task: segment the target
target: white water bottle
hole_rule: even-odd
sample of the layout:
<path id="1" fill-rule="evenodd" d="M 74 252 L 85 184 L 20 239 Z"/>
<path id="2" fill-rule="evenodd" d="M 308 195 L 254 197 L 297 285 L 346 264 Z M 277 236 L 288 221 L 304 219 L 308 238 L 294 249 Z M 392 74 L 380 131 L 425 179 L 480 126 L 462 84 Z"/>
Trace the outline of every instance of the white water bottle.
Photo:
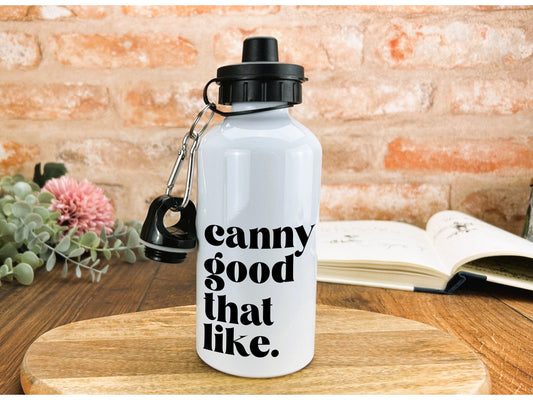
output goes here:
<path id="1" fill-rule="evenodd" d="M 286 375 L 304 367 L 313 359 L 316 300 L 316 234 L 319 215 L 319 199 L 322 151 L 319 142 L 313 134 L 289 115 L 287 107 L 301 102 L 301 85 L 305 80 L 303 66 L 278 62 L 277 40 L 270 37 L 252 37 L 244 41 L 242 63 L 218 68 L 215 81 L 219 84 L 219 103 L 233 106 L 224 121 L 211 129 L 203 136 L 198 152 L 198 197 L 196 230 L 198 238 L 197 277 L 197 353 L 202 360 L 215 369 L 234 375 L 259 378 Z"/>

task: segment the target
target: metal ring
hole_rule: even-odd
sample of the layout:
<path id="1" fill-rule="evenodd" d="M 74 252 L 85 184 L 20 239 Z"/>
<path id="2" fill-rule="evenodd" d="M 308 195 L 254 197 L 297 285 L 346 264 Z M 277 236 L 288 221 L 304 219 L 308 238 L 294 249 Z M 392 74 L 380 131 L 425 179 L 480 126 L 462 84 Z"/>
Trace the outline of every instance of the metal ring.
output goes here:
<path id="1" fill-rule="evenodd" d="M 189 135 L 192 139 L 196 140 L 206 131 L 210 124 L 215 114 L 211 107 L 211 104 L 206 104 L 198 114 L 196 118 L 191 126 L 189 131 Z M 207 121 L 201 129 L 197 132 L 195 129 L 198 124 L 207 110 L 211 110 L 211 114 L 208 119 Z"/>

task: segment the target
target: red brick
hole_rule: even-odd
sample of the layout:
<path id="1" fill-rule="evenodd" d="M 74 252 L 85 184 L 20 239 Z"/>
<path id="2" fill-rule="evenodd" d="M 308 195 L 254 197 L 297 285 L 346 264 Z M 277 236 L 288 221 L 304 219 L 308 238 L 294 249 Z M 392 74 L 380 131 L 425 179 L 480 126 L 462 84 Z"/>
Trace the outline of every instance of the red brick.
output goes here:
<path id="1" fill-rule="evenodd" d="M 68 6 L 46 5 L 39 6 L 32 6 L 28 7 L 26 15 L 24 19 L 31 20 L 52 20 L 76 18 L 93 19 L 99 19 L 108 15 L 109 11 L 109 7 L 103 6 Z"/>
<path id="2" fill-rule="evenodd" d="M 41 6 L 31 6 L 28 11 L 27 15 L 28 19 L 35 19 L 52 20 L 68 18 L 72 17 L 74 15 L 68 7 L 64 6 L 46 5 Z"/>
<path id="3" fill-rule="evenodd" d="M 343 180 L 347 181 L 352 178 L 354 173 L 360 172 L 371 169 L 374 165 L 376 161 L 376 155 L 379 150 L 379 145 L 370 139 L 363 137 L 350 135 L 345 132 L 338 134 L 331 134 L 318 136 L 323 150 L 322 173 L 322 182 L 334 181 L 338 182 Z"/>
<path id="4" fill-rule="evenodd" d="M 533 83 L 529 81 L 505 80 L 486 80 L 466 81 L 462 80 L 451 83 L 450 94 L 450 111 L 454 114 L 512 114 L 523 111 L 531 111 L 533 108 Z"/>
<path id="5" fill-rule="evenodd" d="M 361 5 L 362 6 L 356 6 L 360 11 L 387 13 L 418 14 L 433 12 L 449 12 L 453 7 L 446 6 L 414 5 L 395 5 L 367 6 Z"/>
<path id="6" fill-rule="evenodd" d="M 172 67 L 191 66 L 196 63 L 197 52 L 192 43 L 185 39 L 178 36 L 170 36 L 160 33 L 140 33 L 120 35 L 83 34 L 72 32 L 52 36 L 49 43 L 51 51 L 55 58 L 63 64 L 81 68 L 89 68 L 93 67 L 104 68 L 137 67 Z"/>
<path id="7" fill-rule="evenodd" d="M 311 85 L 304 84 L 303 93 L 303 105 L 295 108 L 294 115 L 301 119 L 352 120 L 384 115 L 390 115 L 406 113 L 422 113 L 427 111 L 432 107 L 435 87 L 431 81 L 403 81 L 353 83 L 343 82 L 329 82 L 315 83 Z"/>
<path id="8" fill-rule="evenodd" d="M 326 5 L 312 6 L 307 5 L 303 6 L 296 6 L 297 9 L 307 11 L 319 12 L 323 13 L 328 12 L 343 13 L 366 12 L 406 14 L 415 14 L 433 12 L 448 12 L 452 7 L 443 6 L 415 5 L 347 5 L 343 6 L 337 5 L 332 5 L 324 6 Z"/>
<path id="9" fill-rule="evenodd" d="M 169 169 L 177 151 L 177 142 L 173 148 L 170 143 L 152 144 L 145 142 L 141 145 L 123 140 L 109 138 L 101 139 L 96 139 L 73 140 L 68 140 L 60 143 L 58 147 L 57 160 L 64 163 L 69 166 L 69 169 L 99 171 L 117 170 L 122 169 L 136 170 L 140 169 L 144 170 L 148 170 L 156 168 L 162 168 L 166 165 L 161 159 L 166 158 Z"/>
<path id="10" fill-rule="evenodd" d="M 26 162 L 31 160 L 39 154 L 39 149 L 37 146 L 27 145 L 12 141 L 1 140 L 0 143 L 0 175 L 12 174 L 18 171 Z"/>
<path id="11" fill-rule="evenodd" d="M 109 106 L 108 93 L 105 87 L 83 84 L 67 84 L 57 83 L 42 85 L 7 83 L 0 85 L 0 118 L 46 120 L 78 120 L 93 119 L 102 116 Z"/>
<path id="12" fill-rule="evenodd" d="M 0 32 L 0 68 L 9 70 L 16 69 L 31 69 L 37 67 L 41 61 L 41 54 L 39 45 L 36 37 L 27 33 L 17 32 Z"/>
<path id="13" fill-rule="evenodd" d="M 105 17 L 110 14 L 110 6 L 93 6 L 71 5 L 67 7 L 73 12 L 76 18 L 93 19 L 100 19 Z"/>
<path id="14" fill-rule="evenodd" d="M 284 27 L 275 28 L 271 27 L 264 27 L 248 30 L 233 28 L 227 29 L 215 35 L 214 42 L 215 57 L 219 65 L 236 63 L 241 61 L 242 51 L 242 42 L 246 37 L 260 35 L 275 36 L 278 40 L 280 61 L 299 64 L 310 70 L 334 69 L 339 70 L 351 70 L 357 68 L 362 63 L 363 33 L 359 28 L 354 26 L 328 25 L 310 26 Z"/>
<path id="15" fill-rule="evenodd" d="M 154 126 L 177 127 L 183 127 L 191 124 L 196 114 L 201 110 L 204 105 L 202 98 L 202 84 L 185 84 L 166 86 L 155 86 L 145 83 L 139 83 L 134 86 L 125 88 L 121 91 L 120 99 L 119 112 L 122 117 L 128 125 L 135 125 L 145 127 Z"/>
<path id="16" fill-rule="evenodd" d="M 487 5 L 479 5 L 477 6 L 471 6 L 475 9 L 483 11 L 487 11 L 518 10 L 529 9 L 533 8 L 533 6 L 529 5 L 516 5 L 512 6 L 494 5 L 495 6 Z"/>
<path id="17" fill-rule="evenodd" d="M 449 189 L 448 185 L 412 184 L 344 184 L 342 185 L 323 185 L 321 191 L 321 197 L 320 216 L 321 220 L 355 220 L 364 219 L 393 220 L 411 223 L 423 227 L 431 215 L 441 210 L 449 208 Z"/>
<path id="18" fill-rule="evenodd" d="M 42 6 L 0 6 L 0 20 L 15 20 L 19 21 L 36 20 L 51 20 L 78 17 L 76 18 L 96 19 L 103 18 L 109 14 L 109 6 L 73 6 L 40 5 Z"/>
<path id="19" fill-rule="evenodd" d="M 24 20 L 27 14 L 29 6 L 0 6 L 0 20 Z"/>
<path id="20" fill-rule="evenodd" d="M 498 27 L 480 23 L 448 22 L 442 25 L 428 25 L 402 20 L 395 20 L 390 25 L 374 27 L 379 43 L 376 49 L 376 54 L 387 65 L 394 68 L 438 68 L 449 69 L 459 67 L 470 67 L 504 62 L 509 63 L 526 59 L 533 53 L 533 44 L 526 36 L 525 30 L 517 27 Z"/>
<path id="21" fill-rule="evenodd" d="M 398 138 L 388 144 L 388 154 L 385 159 L 385 169 L 393 171 L 420 171 L 445 172 L 481 173 L 533 169 L 533 139 L 520 140 L 495 138 L 487 139 L 437 138 L 421 139 Z"/>
<path id="22" fill-rule="evenodd" d="M 176 5 L 174 6 L 122 6 L 123 13 L 127 15 L 154 18 L 152 17 L 173 16 L 190 16 L 204 14 L 212 14 L 221 15 L 246 13 L 247 14 L 258 15 L 271 14 L 279 12 L 280 6 L 218 6 L 211 5 L 207 6 L 198 5 L 194 6 L 180 6 Z"/>

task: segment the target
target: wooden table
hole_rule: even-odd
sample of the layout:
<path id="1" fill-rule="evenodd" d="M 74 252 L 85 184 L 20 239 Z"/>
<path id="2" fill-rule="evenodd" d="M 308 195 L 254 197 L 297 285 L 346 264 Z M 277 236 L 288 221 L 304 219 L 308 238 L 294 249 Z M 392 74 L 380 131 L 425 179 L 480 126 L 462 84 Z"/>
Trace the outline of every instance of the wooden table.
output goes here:
<path id="1" fill-rule="evenodd" d="M 5 282 L 0 288 L 0 394 L 22 393 L 19 372 L 23 356 L 32 342 L 45 332 L 55 327 L 75 321 L 111 315 L 191 304 L 195 304 L 195 258 L 193 254 L 185 263 L 177 265 L 139 262 L 133 265 L 115 262 L 100 283 L 91 283 L 85 275 L 81 280 L 74 277 L 72 271 L 66 279 L 61 278 L 59 269 L 50 272 L 40 269 L 33 284 L 27 287 Z M 479 355 L 489 370 L 493 394 L 533 394 L 533 292 L 508 288 L 483 282 L 473 282 L 451 295 L 416 293 L 358 286 L 318 283 L 318 303 L 383 313 L 423 322 L 449 333 L 460 339 Z"/>

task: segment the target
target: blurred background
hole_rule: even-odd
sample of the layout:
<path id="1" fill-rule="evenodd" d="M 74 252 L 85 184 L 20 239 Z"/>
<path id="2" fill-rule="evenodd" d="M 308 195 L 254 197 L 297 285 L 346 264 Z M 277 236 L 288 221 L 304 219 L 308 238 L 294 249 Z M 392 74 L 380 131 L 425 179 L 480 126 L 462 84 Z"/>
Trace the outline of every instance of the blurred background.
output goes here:
<path id="1" fill-rule="evenodd" d="M 533 174 L 533 6 L 281 6 L 0 6 L 0 175 L 22 173 L 31 179 L 35 163 L 62 162 L 76 179 L 86 178 L 103 188 L 114 203 L 119 218 L 143 220 L 151 199 L 163 193 L 184 134 L 203 105 L 202 91 L 219 66 L 240 62 L 241 42 L 250 35 L 271 35 L 279 39 L 280 61 L 302 64 L 309 79 L 304 85 L 304 103 L 291 109 L 291 114 L 312 130 L 320 140 L 324 152 L 320 219 L 391 219 L 423 226 L 432 213 L 446 209 L 460 210 L 515 233 L 521 233 Z M 182 173 L 173 193 L 180 194 L 185 177 Z M 216 86 L 212 85 L 211 98 L 216 100 Z"/>

